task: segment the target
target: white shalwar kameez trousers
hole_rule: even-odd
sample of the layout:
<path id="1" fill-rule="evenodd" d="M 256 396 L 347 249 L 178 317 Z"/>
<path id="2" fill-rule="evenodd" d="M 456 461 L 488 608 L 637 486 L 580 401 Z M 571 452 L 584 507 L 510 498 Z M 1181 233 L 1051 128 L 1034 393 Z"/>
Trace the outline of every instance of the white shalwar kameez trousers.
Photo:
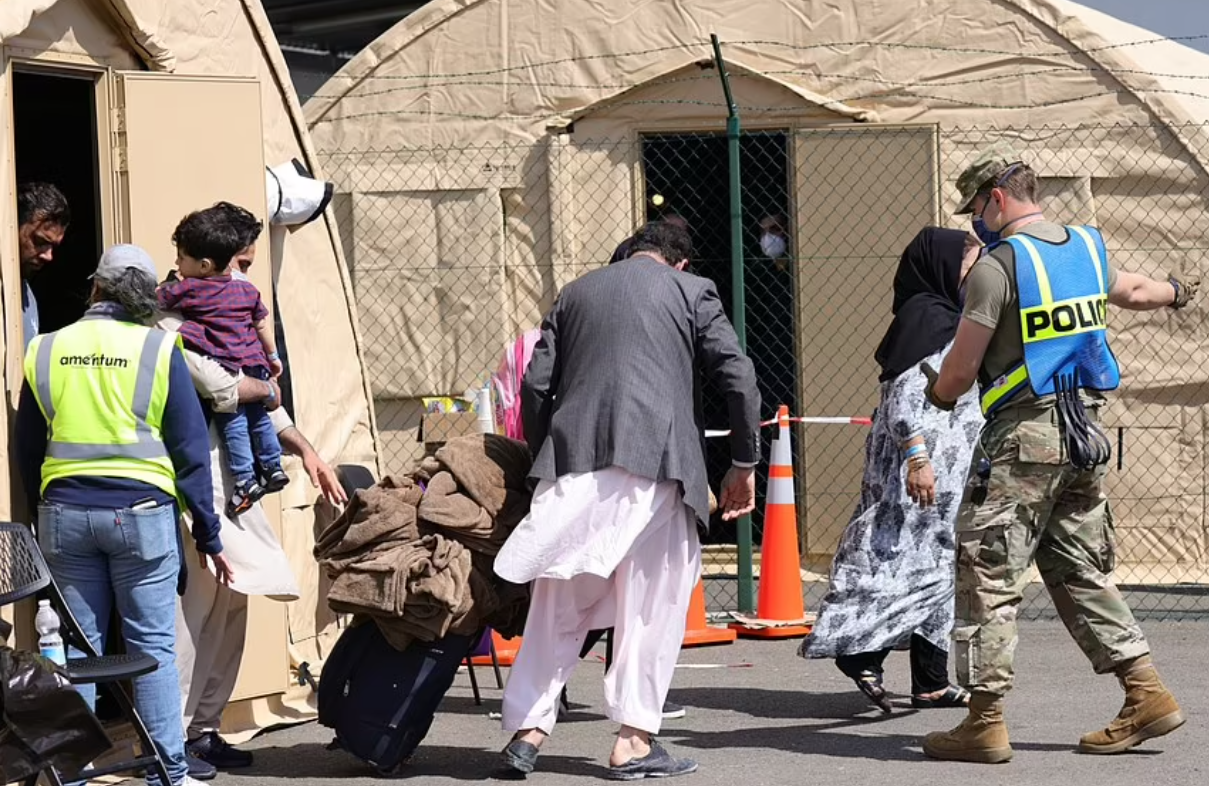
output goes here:
<path id="1" fill-rule="evenodd" d="M 556 722 L 559 697 L 578 661 L 580 649 L 589 630 L 613 627 L 613 663 L 605 677 L 605 698 L 610 720 L 653 734 L 660 730 L 663 705 L 671 683 L 686 624 L 687 608 L 702 567 L 694 512 L 684 503 L 679 482 L 657 482 L 614 467 L 587 473 L 572 474 L 538 484 L 529 514 L 511 535 L 495 560 L 495 573 L 513 583 L 534 583 L 521 649 L 514 662 L 503 697 L 502 726 L 507 731 L 536 728 L 550 735 Z"/>

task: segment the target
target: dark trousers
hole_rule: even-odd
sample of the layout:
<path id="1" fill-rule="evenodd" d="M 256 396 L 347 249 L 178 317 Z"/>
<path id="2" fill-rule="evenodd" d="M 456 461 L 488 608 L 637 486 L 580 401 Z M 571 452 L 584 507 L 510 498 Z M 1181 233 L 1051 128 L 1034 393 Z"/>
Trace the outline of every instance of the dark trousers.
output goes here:
<path id="1" fill-rule="evenodd" d="M 611 631 L 611 629 L 590 630 L 586 637 L 579 656 L 581 659 L 587 656 L 598 642 L 602 639 L 605 633 Z"/>
<path id="2" fill-rule="evenodd" d="M 943 690 L 949 686 L 947 653 L 921 636 L 913 634 L 910 641 L 910 659 L 913 695 L 922 695 Z M 861 672 L 868 671 L 881 675 L 885 659 L 892 650 L 887 649 L 879 651 L 840 656 L 836 657 L 836 665 L 845 675 L 852 679 L 858 679 Z"/>

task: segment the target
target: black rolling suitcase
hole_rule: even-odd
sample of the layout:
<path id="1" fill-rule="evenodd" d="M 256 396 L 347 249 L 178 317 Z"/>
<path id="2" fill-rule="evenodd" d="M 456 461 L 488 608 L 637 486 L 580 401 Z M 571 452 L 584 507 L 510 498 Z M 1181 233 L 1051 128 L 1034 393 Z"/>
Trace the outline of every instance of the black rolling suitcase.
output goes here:
<path id="1" fill-rule="evenodd" d="M 401 652 L 390 646 L 373 622 L 366 622 L 346 630 L 339 638 L 323 668 L 318 691 L 319 723 L 335 730 L 335 739 L 328 749 L 342 749 L 375 767 L 382 774 L 393 774 L 409 758 L 428 732 L 439 704 L 452 684 L 458 669 L 477 637 L 451 634 L 431 643 L 417 642 Z"/>

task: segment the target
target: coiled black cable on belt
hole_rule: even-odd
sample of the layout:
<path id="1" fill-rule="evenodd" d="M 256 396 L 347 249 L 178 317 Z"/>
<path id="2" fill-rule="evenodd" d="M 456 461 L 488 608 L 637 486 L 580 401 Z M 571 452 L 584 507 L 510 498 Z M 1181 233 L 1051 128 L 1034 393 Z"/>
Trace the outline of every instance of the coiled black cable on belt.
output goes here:
<path id="1" fill-rule="evenodd" d="M 1063 434 L 1071 464 L 1079 470 L 1089 471 L 1108 463 L 1112 454 L 1111 442 L 1095 422 L 1090 419 L 1079 393 L 1080 388 L 1078 369 L 1071 373 L 1058 373 L 1054 378 L 1059 424 Z"/>

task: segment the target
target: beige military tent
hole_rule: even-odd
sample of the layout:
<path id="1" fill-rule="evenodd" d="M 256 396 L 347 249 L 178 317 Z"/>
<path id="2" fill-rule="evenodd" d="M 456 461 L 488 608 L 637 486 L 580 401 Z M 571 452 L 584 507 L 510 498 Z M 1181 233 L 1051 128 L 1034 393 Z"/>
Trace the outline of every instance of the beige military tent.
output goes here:
<path id="1" fill-rule="evenodd" d="M 715 232 L 703 270 L 729 287 L 725 246 L 714 229 L 726 225 L 726 180 L 705 176 L 726 169 L 726 143 L 715 144 L 727 113 L 708 36 L 719 35 L 745 130 L 762 141 L 744 163 L 744 230 L 757 239 L 762 211 L 789 215 L 792 272 L 769 284 L 768 260 L 748 251 L 748 276 L 764 281 L 762 292 L 748 284 L 751 317 L 749 340 L 774 327 L 783 330 L 779 353 L 756 363 L 792 370 L 791 398 L 802 415 L 861 416 L 871 412 L 878 393 L 872 351 L 887 321 L 890 278 L 902 246 L 924 224 L 951 223 L 957 173 L 990 141 L 1011 140 L 1040 173 L 1047 207 L 1058 219 L 1101 226 L 1117 266 L 1158 276 L 1171 269 L 1204 271 L 1209 160 L 1209 56 L 1065 0 L 744 0 L 639 1 L 435 0 L 398 24 L 355 57 L 305 105 L 315 146 L 342 190 L 337 211 L 367 339 L 366 357 L 387 455 L 404 461 L 421 423 L 419 397 L 455 394 L 476 384 L 516 332 L 534 324 L 564 281 L 607 259 L 615 243 L 664 204 L 688 216 L 698 237 Z M 1185 313 L 1113 314 L 1115 342 L 1126 376 L 1107 418 L 1121 465 L 1111 468 L 1122 560 L 1138 568 L 1126 578 L 1153 581 L 1206 579 L 1204 421 L 1208 375 L 1203 301 Z M 803 428 L 799 439 L 802 533 L 807 553 L 824 561 L 857 499 L 864 435 L 858 427 Z M 676 195 L 676 183 L 699 187 Z"/>
<path id="2" fill-rule="evenodd" d="M 316 169 L 313 151 L 286 68 L 260 3 L 255 0 L 4 0 L 0 5 L 0 179 L 0 221 L 6 241 L 2 246 L 4 371 L 9 403 L 15 405 L 22 380 L 21 303 L 16 242 L 15 184 L 20 180 L 52 180 L 68 195 L 73 207 L 73 225 L 44 281 L 37 282 L 44 331 L 73 320 L 82 312 L 90 275 L 103 245 L 126 241 L 145 246 L 165 273 L 176 257 L 169 236 L 183 214 L 224 198 L 266 217 L 266 169 L 296 159 Z M 330 215 L 292 230 L 274 226 L 263 235 L 251 276 L 263 293 L 275 292 L 289 355 L 293 406 L 298 426 L 328 461 L 376 466 L 374 430 L 347 273 Z M 304 705 L 287 707 L 292 661 L 321 660 L 320 634 L 331 624 L 312 557 L 315 494 L 296 460 L 287 466 L 293 481 L 285 493 L 266 500 L 268 515 L 282 540 L 303 590 L 301 599 L 288 605 L 255 597 L 252 602 L 248 651 L 228 722 L 243 729 L 312 711 Z M 0 508 L 6 517 L 26 515 L 11 479 L 0 490 Z"/>

